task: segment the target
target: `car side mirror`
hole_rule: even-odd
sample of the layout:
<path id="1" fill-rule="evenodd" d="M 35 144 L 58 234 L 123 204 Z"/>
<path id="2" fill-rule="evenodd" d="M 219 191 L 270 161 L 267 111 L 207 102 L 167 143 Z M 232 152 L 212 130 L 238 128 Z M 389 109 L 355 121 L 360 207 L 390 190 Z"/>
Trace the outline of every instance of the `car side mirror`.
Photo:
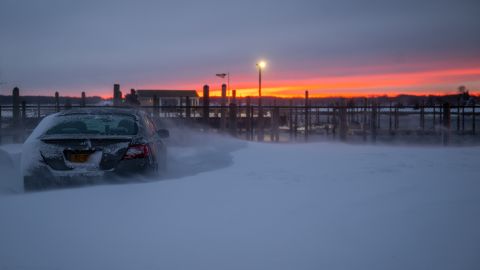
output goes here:
<path id="1" fill-rule="evenodd" d="M 160 129 L 156 131 L 158 132 L 157 133 L 160 138 L 168 138 L 169 136 L 170 135 L 168 130 L 166 129 Z"/>

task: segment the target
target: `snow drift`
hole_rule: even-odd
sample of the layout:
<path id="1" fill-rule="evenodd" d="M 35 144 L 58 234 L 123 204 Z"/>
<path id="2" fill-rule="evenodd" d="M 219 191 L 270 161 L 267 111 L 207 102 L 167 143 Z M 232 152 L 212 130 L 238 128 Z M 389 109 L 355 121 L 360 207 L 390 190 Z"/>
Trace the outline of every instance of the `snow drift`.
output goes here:
<path id="1" fill-rule="evenodd" d="M 172 147 L 174 173 L 169 177 L 174 181 L 155 181 L 141 184 L 107 185 L 24 194 L 0 196 L 0 269 L 370 269 L 480 269 L 480 264 L 480 172 L 478 168 L 479 147 L 465 148 L 444 148 L 365 146 L 323 143 L 307 144 L 270 144 L 246 143 L 227 138 L 207 136 L 190 145 Z"/>

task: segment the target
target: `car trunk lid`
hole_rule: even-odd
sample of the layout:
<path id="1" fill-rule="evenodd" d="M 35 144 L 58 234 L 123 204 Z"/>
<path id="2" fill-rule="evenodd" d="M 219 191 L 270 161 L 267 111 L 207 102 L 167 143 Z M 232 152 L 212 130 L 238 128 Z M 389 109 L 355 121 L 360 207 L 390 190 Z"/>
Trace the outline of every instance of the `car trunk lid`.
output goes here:
<path id="1" fill-rule="evenodd" d="M 78 169 L 97 170 L 112 170 L 122 158 L 133 138 L 122 136 L 108 137 L 104 136 L 88 137 L 78 137 L 74 138 L 62 137 L 45 136 L 39 139 L 44 143 L 40 150 L 42 156 L 44 160 L 52 169 L 65 171 Z"/>

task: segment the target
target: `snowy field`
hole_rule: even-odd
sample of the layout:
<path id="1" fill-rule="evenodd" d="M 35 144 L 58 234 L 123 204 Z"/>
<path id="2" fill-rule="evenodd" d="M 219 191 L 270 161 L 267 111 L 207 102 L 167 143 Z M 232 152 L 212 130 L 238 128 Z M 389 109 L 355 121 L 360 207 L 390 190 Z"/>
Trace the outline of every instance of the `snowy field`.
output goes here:
<path id="1" fill-rule="evenodd" d="M 250 143 L 214 136 L 200 138 L 188 147 L 171 141 L 169 173 L 162 182 L 142 180 L 138 184 L 102 185 L 23 194 L 21 190 L 17 172 L 21 145 L 0 146 L 0 269 L 269 269 L 480 269 L 480 147 L 467 148 L 366 146 L 328 143 L 296 144 L 270 144 Z"/>

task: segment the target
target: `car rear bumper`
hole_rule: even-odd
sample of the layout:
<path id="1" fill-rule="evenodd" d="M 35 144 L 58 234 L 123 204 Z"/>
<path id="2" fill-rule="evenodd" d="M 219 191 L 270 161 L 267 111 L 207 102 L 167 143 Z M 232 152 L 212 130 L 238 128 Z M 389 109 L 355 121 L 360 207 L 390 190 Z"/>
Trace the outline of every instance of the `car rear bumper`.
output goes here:
<path id="1" fill-rule="evenodd" d="M 127 160 L 120 162 L 116 168 L 109 170 L 87 170 L 81 169 L 60 171 L 51 169 L 48 165 L 44 164 L 31 171 L 24 176 L 24 184 L 25 190 L 37 190 L 53 188 L 82 186 L 91 184 L 112 183 L 121 183 L 139 181 L 145 177 L 155 175 L 156 171 L 156 167 L 151 165 L 147 160 L 137 159 L 139 160 Z"/>

